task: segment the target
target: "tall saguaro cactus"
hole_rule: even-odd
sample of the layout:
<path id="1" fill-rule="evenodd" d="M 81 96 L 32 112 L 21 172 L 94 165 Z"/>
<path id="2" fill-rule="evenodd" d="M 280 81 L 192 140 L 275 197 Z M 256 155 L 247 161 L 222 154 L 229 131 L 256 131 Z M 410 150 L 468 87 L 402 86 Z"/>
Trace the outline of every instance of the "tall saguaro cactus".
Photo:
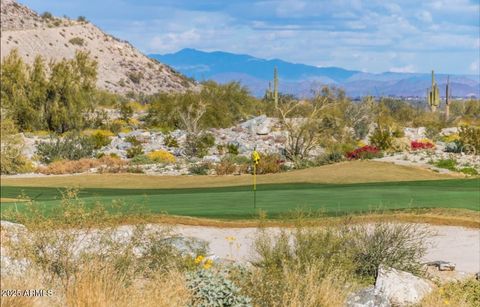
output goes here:
<path id="1" fill-rule="evenodd" d="M 435 81 L 434 72 L 432 69 L 432 82 L 431 87 L 428 91 L 427 96 L 427 101 L 433 113 L 434 113 L 439 105 L 440 101 L 439 89 Z"/>
<path id="2" fill-rule="evenodd" d="M 274 94 L 273 92 L 275 108 L 279 107 L 278 106 L 278 75 L 277 68 L 275 65 L 274 70 Z"/>
<path id="3" fill-rule="evenodd" d="M 449 77 L 447 77 L 446 91 L 445 98 L 446 105 L 445 108 L 445 118 L 447 122 L 449 119 L 449 115 L 450 97 L 450 88 Z"/>

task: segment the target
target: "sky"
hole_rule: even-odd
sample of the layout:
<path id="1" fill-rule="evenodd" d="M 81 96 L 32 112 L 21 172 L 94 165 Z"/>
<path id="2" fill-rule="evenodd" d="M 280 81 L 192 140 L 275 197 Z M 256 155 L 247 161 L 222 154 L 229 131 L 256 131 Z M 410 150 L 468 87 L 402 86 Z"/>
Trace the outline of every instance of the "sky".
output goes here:
<path id="1" fill-rule="evenodd" d="M 245 54 L 267 59 L 276 58 L 291 62 L 320 66 L 333 66 L 368 72 L 428 72 L 433 69 L 440 73 L 465 74 L 480 74 L 480 0 L 376 0 L 372 1 L 354 0 L 259 0 L 105 0 L 18 0 L 40 13 L 48 11 L 58 16 L 66 15 L 72 18 L 82 15 L 105 31 L 119 38 L 127 40 L 145 53 L 172 53 L 184 48 L 193 48 L 205 51 L 222 51 Z"/>

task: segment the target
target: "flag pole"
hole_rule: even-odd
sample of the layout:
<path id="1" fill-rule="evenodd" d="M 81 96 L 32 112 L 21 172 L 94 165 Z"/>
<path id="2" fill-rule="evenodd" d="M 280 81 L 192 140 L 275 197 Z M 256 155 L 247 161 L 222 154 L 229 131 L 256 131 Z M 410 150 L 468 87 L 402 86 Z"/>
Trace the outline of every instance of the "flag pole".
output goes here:
<path id="1" fill-rule="evenodd" d="M 254 163 L 253 173 L 254 173 L 253 179 L 253 183 L 254 199 L 254 209 L 256 209 L 256 163 Z"/>

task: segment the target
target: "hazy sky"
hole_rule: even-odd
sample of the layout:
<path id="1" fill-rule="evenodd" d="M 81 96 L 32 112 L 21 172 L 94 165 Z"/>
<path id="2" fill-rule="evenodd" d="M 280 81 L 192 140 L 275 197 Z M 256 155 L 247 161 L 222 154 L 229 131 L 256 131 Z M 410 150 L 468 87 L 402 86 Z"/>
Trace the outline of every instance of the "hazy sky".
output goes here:
<path id="1" fill-rule="evenodd" d="M 263 58 L 278 58 L 288 61 L 319 66 L 334 66 L 371 72 L 393 71 L 404 72 L 427 72 L 433 68 L 440 73 L 478 74 L 480 69 L 480 0 L 381 0 L 369 1 L 355 0 L 351 1 L 295 0 L 267 0 L 263 1 L 243 0 L 87 0 L 18 0 L 39 12 L 49 11 L 56 15 L 74 17 L 82 15 L 107 32 L 130 42 L 145 53 L 170 53 L 185 48 L 194 48 L 207 51 L 219 50 L 247 54 Z"/>

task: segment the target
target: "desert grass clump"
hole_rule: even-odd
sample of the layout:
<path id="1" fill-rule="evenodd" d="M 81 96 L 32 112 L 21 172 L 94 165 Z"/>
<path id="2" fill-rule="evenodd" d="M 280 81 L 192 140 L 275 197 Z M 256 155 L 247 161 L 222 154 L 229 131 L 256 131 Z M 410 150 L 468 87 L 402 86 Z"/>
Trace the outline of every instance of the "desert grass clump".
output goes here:
<path id="1" fill-rule="evenodd" d="M 446 283 L 437 288 L 422 300 L 420 306 L 425 307 L 452 306 L 461 307 L 472 307 L 480 305 L 480 282 L 472 278 L 470 278 L 465 280 Z"/>

